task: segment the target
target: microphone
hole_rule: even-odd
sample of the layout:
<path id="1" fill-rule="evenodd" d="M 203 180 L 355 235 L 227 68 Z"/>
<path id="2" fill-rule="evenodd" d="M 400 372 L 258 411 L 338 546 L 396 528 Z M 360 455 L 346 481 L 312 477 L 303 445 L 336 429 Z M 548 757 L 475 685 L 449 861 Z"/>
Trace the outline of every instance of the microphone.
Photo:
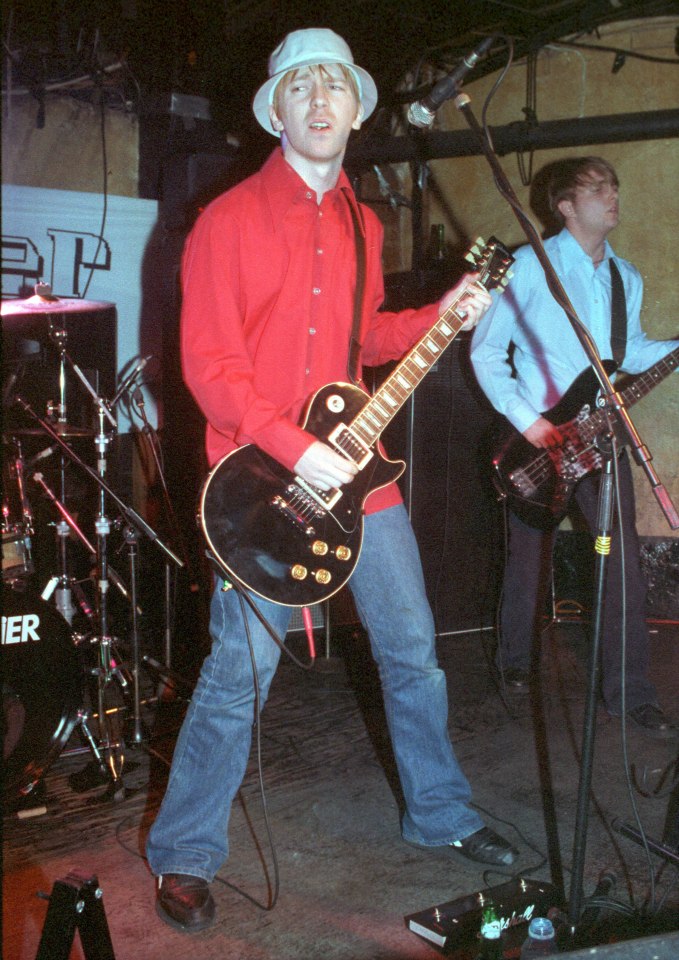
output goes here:
<path id="1" fill-rule="evenodd" d="M 407 114 L 407 119 L 410 124 L 418 128 L 426 128 L 432 125 L 436 110 L 448 99 L 456 93 L 459 83 L 489 49 L 495 39 L 495 35 L 483 39 L 473 51 L 463 58 L 459 65 L 448 75 L 436 83 L 430 93 L 421 100 L 413 102 L 409 107 Z"/>
<path id="2" fill-rule="evenodd" d="M 152 355 L 140 359 L 133 367 L 129 374 L 124 378 L 110 404 L 111 408 L 115 405 L 124 393 L 128 390 L 152 357 Z"/>

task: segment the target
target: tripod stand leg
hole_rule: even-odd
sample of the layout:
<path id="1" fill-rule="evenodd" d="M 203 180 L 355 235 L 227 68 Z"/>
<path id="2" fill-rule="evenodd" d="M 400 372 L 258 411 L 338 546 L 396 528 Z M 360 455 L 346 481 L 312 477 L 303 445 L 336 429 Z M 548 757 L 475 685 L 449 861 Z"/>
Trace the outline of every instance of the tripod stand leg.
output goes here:
<path id="1" fill-rule="evenodd" d="M 49 907 L 35 960 L 68 960 L 77 928 L 80 933 L 85 960 L 115 960 L 110 934 L 102 902 L 102 892 L 96 876 L 86 877 L 73 870 L 64 879 L 56 881 L 49 899 Z"/>

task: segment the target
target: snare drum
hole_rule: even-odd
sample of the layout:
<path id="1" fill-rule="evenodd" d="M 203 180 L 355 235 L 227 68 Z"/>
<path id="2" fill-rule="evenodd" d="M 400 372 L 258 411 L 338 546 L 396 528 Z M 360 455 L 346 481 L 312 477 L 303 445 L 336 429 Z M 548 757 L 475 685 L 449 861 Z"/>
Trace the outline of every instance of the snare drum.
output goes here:
<path id="1" fill-rule="evenodd" d="M 2 663 L 4 792 L 7 799 L 13 799 L 30 792 L 65 746 L 77 721 L 79 709 L 82 705 L 79 661 L 69 624 L 53 607 L 29 591 L 20 591 L 6 586 L 3 591 L 2 636 Z"/>

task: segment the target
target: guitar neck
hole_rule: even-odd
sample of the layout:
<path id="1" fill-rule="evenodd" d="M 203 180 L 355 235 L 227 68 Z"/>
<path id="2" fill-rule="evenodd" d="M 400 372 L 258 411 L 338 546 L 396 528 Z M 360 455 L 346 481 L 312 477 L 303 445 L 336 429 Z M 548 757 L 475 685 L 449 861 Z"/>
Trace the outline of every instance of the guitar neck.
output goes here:
<path id="1" fill-rule="evenodd" d="M 432 367 L 440 358 L 464 325 L 466 317 L 456 312 L 464 292 L 447 309 L 434 325 L 399 363 L 392 373 L 351 423 L 351 428 L 367 446 L 371 445 L 382 433 Z"/>
<path id="2" fill-rule="evenodd" d="M 679 346 L 643 373 L 635 377 L 630 386 L 623 390 L 622 395 L 625 406 L 630 406 L 645 396 L 657 385 L 676 369 L 679 365 Z"/>
<path id="3" fill-rule="evenodd" d="M 629 408 L 644 397 L 679 366 L 679 347 L 678 347 L 640 375 L 634 377 L 633 382 L 621 392 L 624 408 Z M 587 420 L 580 429 L 581 436 L 593 438 L 601 427 L 606 424 L 606 411 L 597 409 Z"/>
<path id="4" fill-rule="evenodd" d="M 370 459 L 370 449 L 422 380 L 465 324 L 466 313 L 459 313 L 459 306 L 469 290 L 465 286 L 454 298 L 443 314 L 399 363 L 393 372 L 361 409 L 349 425 L 342 424 L 331 438 L 335 446 L 361 466 Z M 466 256 L 477 274 L 473 283 L 484 290 L 503 289 L 509 278 L 508 269 L 514 258 L 495 237 L 491 237 L 486 245 L 479 239 Z"/>

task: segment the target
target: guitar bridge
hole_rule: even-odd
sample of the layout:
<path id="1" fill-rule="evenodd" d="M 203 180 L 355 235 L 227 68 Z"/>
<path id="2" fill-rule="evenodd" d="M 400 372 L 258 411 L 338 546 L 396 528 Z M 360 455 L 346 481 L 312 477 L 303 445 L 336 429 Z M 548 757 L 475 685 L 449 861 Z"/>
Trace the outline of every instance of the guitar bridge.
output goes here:
<path id="1" fill-rule="evenodd" d="M 304 535 L 311 537 L 315 536 L 316 532 L 313 522 L 314 518 L 322 516 L 325 511 L 315 500 L 312 496 L 296 484 L 290 484 L 286 489 L 287 499 L 278 493 L 271 499 L 271 506 L 276 509 L 302 531 Z"/>

